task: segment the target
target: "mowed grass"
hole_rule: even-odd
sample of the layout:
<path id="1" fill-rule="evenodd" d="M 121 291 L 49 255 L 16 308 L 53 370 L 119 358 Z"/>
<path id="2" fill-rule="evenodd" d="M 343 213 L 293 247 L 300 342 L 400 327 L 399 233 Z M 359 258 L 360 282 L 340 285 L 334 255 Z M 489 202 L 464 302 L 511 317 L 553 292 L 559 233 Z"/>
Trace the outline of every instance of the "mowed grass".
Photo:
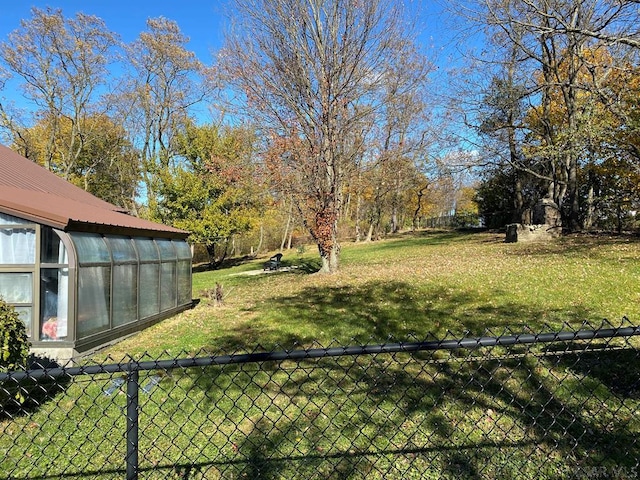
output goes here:
<path id="1" fill-rule="evenodd" d="M 285 252 L 284 265 L 296 267 L 290 271 L 246 276 L 247 271 L 262 270 L 263 258 L 231 268 L 193 274 L 193 294 L 202 301 L 195 307 L 109 349 L 111 355 L 171 352 L 253 350 L 258 346 L 268 349 L 335 343 L 344 345 L 356 342 L 378 343 L 389 340 L 423 339 L 430 334 L 440 338 L 449 332 L 455 336 L 484 334 L 488 328 L 497 334 L 508 329 L 514 332 L 562 328 L 565 323 L 577 327 L 584 321 L 599 323 L 605 318 L 616 324 L 624 316 L 640 322 L 640 241 L 627 237 L 577 236 L 559 238 L 551 243 L 505 244 L 503 235 L 490 233 L 419 232 L 368 244 L 343 243 L 340 270 L 334 275 L 312 274 L 320 266 L 311 246 L 304 255 Z M 215 288 L 216 282 L 221 284 L 225 294 L 224 304 L 219 306 L 204 293 Z"/>
<path id="2" fill-rule="evenodd" d="M 640 454 L 640 388 L 637 350 L 556 355 L 541 345 L 536 354 L 504 356 L 506 349 L 387 354 L 296 362 L 289 361 L 142 372 L 140 382 L 143 387 L 157 374 L 158 385 L 140 393 L 140 478 L 332 478 L 530 478 L 576 478 L 595 472 L 622 478 L 634 471 Z M 626 237 L 565 237 L 548 244 L 505 244 L 501 235 L 485 233 L 420 232 L 369 244 L 344 244 L 340 272 L 334 275 L 315 275 L 319 263 L 311 249 L 303 255 L 285 252 L 284 262 L 291 270 L 262 274 L 262 258 L 235 267 L 194 274 L 194 296 L 201 300 L 196 307 L 95 354 L 93 361 L 115 361 L 129 356 L 144 360 L 181 356 L 384 342 L 484 334 L 578 328 L 584 320 L 598 325 L 605 317 L 617 324 L 624 315 L 637 325 L 640 242 Z M 118 375 L 76 378 L 65 391 L 30 414 L 0 421 L 0 478 L 124 478 L 126 399 L 122 389 L 107 397 L 104 391 Z M 218 282 L 224 287 L 224 305 L 217 305 L 207 294 Z"/>

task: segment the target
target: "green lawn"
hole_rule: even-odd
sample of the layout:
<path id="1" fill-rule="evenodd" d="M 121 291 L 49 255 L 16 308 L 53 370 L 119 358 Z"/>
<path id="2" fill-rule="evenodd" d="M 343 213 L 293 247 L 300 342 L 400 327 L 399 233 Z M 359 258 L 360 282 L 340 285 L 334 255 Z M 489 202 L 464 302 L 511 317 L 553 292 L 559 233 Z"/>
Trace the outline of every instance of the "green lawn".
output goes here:
<path id="1" fill-rule="evenodd" d="M 430 333 L 439 337 L 449 331 L 458 336 L 482 334 L 488 328 L 498 333 L 507 328 L 517 332 L 527 327 L 534 329 L 559 328 L 565 323 L 578 326 L 583 320 L 598 323 L 604 319 L 617 323 L 624 315 L 633 321 L 640 318 L 640 242 L 626 237 L 564 237 L 551 244 L 505 244 L 502 235 L 487 233 L 464 234 L 447 232 L 409 234 L 380 242 L 343 245 L 340 272 L 334 275 L 312 275 L 319 263 L 311 248 L 302 256 L 285 251 L 284 264 L 299 267 L 288 272 L 258 275 L 240 275 L 249 270 L 261 270 L 264 258 L 228 269 L 193 274 L 193 296 L 202 300 L 196 308 L 164 322 L 110 349 L 112 355 L 184 351 L 252 349 L 258 344 L 268 349 L 312 342 L 350 344 L 357 340 L 376 343 L 389 339 L 424 338 Z M 216 281 L 222 285 L 226 296 L 223 306 L 217 306 L 202 293 L 215 288 Z"/>
<path id="2" fill-rule="evenodd" d="M 141 478 L 306 478 L 471 478 L 573 478 L 593 474 L 614 478 L 630 478 L 640 455 L 640 398 L 638 350 L 558 355 L 543 345 L 534 348 L 535 355 L 502 357 L 506 349 L 461 350 L 411 355 L 405 353 L 331 359 L 179 369 L 164 374 L 156 387 L 140 394 Z M 566 237 L 549 244 L 504 244 L 500 234 L 468 233 L 412 233 L 372 244 L 344 244 L 341 269 L 337 275 L 313 275 L 318 265 L 314 254 L 285 253 L 284 265 L 297 268 L 277 273 L 246 275 L 262 268 L 263 258 L 227 269 L 194 274 L 194 296 L 201 299 L 198 306 L 96 354 L 94 361 L 121 359 L 127 355 L 146 360 L 187 355 L 380 342 L 473 335 L 510 332 L 578 327 L 584 320 L 598 324 L 606 317 L 616 324 L 625 315 L 638 324 L 639 242 L 624 237 Z M 116 376 L 101 375 L 94 379 L 78 378 L 64 392 L 28 415 L 0 421 L 0 478 L 123 478 L 126 397 L 123 393 L 103 394 Z M 220 307 L 206 295 L 219 282 L 227 295 Z M 157 372 L 142 372 L 140 384 L 144 386 Z"/>

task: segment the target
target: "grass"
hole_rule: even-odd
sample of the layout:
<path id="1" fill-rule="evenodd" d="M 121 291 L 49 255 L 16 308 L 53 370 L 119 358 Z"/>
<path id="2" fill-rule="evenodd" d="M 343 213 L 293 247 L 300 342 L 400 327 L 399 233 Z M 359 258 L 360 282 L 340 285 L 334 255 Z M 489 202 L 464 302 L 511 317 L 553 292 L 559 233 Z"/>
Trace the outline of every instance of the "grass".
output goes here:
<path id="1" fill-rule="evenodd" d="M 625 316 L 635 321 L 640 316 L 640 242 L 626 237 L 565 237 L 551 244 L 504 244 L 501 236 L 489 233 L 463 234 L 446 232 L 411 234 L 375 243 L 343 245 L 340 271 L 334 276 L 308 274 L 319 266 L 313 252 L 300 255 L 285 253 L 284 263 L 299 267 L 289 272 L 251 276 L 241 273 L 262 268 L 263 258 L 227 269 L 194 274 L 193 293 L 202 300 L 196 308 L 156 326 L 110 349 L 111 356 L 148 352 L 153 356 L 165 351 L 224 351 L 255 348 L 258 344 L 269 350 L 275 346 L 308 345 L 312 342 L 349 344 L 355 341 L 382 342 L 390 338 L 425 337 L 429 334 L 441 337 L 449 331 L 458 337 L 466 333 L 478 336 L 486 330 L 559 328 L 565 323 L 577 325 L 584 321 L 599 323 L 606 318 L 615 323 Z M 224 305 L 220 307 L 202 294 L 220 282 L 225 292 Z"/>
<path id="2" fill-rule="evenodd" d="M 509 360 L 495 359 L 498 349 L 412 355 L 402 354 L 278 364 L 236 365 L 175 370 L 148 394 L 140 393 L 142 478 L 571 478 L 604 465 L 607 473 L 630 474 L 640 453 L 635 439 L 640 431 L 640 396 L 637 351 L 516 357 Z M 340 273 L 328 276 L 310 274 L 318 266 L 314 254 L 285 254 L 284 264 L 298 268 L 273 274 L 245 275 L 251 270 L 261 270 L 264 259 L 194 275 L 194 295 L 202 300 L 196 308 L 163 322 L 96 355 L 95 361 L 132 356 L 149 360 L 179 355 L 324 345 L 340 345 L 443 336 L 482 335 L 488 327 L 496 333 L 547 330 L 610 319 L 615 323 L 625 314 L 637 325 L 640 242 L 624 237 L 566 237 L 549 244 L 506 244 L 495 234 L 421 233 L 369 244 L 344 244 Z M 113 377 L 103 374 L 93 379 L 78 378 L 61 394 L 31 414 L 0 422 L 0 478 L 123 477 L 125 394 L 103 395 Z M 222 283 L 227 298 L 219 307 L 203 293 Z M 141 373 L 142 386 L 156 372 Z"/>

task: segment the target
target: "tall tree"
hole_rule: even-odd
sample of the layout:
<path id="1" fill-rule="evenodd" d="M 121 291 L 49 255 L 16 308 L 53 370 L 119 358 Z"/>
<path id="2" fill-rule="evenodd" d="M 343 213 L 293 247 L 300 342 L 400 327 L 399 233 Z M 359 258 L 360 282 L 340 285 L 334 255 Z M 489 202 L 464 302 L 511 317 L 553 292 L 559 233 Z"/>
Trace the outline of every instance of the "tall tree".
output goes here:
<path id="1" fill-rule="evenodd" d="M 85 141 L 73 164 L 69 166 L 66 176 L 67 180 L 102 199 L 131 211 L 135 210 L 135 203 L 140 177 L 137 153 L 133 148 L 123 127 L 105 115 L 85 116 L 79 126 L 81 131 L 92 132 L 91 141 Z M 50 122 L 57 122 L 57 134 L 53 140 L 56 151 L 60 150 L 72 132 L 74 124 L 68 117 L 57 118 L 46 117 L 39 120 L 34 126 L 17 130 L 21 141 L 11 144 L 12 149 L 42 165 L 49 145 L 47 134 L 51 128 Z M 53 161 L 57 164 L 59 156 L 54 154 Z"/>
<path id="2" fill-rule="evenodd" d="M 138 39 L 127 47 L 127 57 L 131 70 L 126 74 L 122 89 L 111 97 L 111 101 L 115 104 L 132 138 L 133 143 L 140 152 L 140 160 L 145 186 L 145 193 L 151 203 L 156 194 L 155 189 L 155 177 L 161 170 L 166 170 L 176 154 L 174 146 L 175 137 L 189 120 L 190 109 L 203 100 L 205 88 L 202 75 L 204 68 L 194 53 L 186 48 L 189 40 L 181 31 L 176 22 L 163 17 L 147 19 L 147 30 L 141 33 Z"/>
<path id="3" fill-rule="evenodd" d="M 114 49 L 117 44 L 117 36 L 108 30 L 102 20 L 94 16 L 77 13 L 74 18 L 65 18 L 60 10 L 32 8 L 32 19 L 22 21 L 20 28 L 11 33 L 7 41 L 0 44 L 0 57 L 9 72 L 21 79 L 24 96 L 36 106 L 35 117 L 46 121 L 45 143 L 41 158 L 37 159 L 48 169 L 56 172 L 65 178 L 69 177 L 85 146 L 92 141 L 96 132 L 89 129 L 90 123 L 84 120 L 97 112 L 100 89 L 105 83 L 107 68 L 114 57 Z M 3 126 L 9 130 L 14 143 L 19 147 L 24 147 L 24 153 L 31 154 L 21 143 L 20 129 L 6 116 L 0 114 L 0 120 L 8 121 Z M 60 128 L 63 120 L 69 128 L 63 133 Z"/>
<path id="4" fill-rule="evenodd" d="M 298 172 L 297 178 L 305 180 L 296 191 L 296 203 L 307 228 L 317 245 L 322 262 L 321 272 L 336 272 L 339 264 L 338 220 L 342 208 L 345 180 L 363 146 L 353 142 L 358 139 L 363 119 L 376 114 L 387 99 L 385 85 L 394 65 L 399 65 L 406 53 L 411 53 L 412 41 L 399 3 L 388 0 L 373 0 L 366 2 L 354 2 L 350 0 L 236 0 L 235 30 L 229 35 L 220 58 L 222 71 L 232 87 L 244 97 L 248 111 L 273 139 L 284 138 L 297 147 L 295 151 L 282 156 L 283 165 Z"/>
<path id="5" fill-rule="evenodd" d="M 581 229 L 580 169 L 584 154 L 584 145 L 579 142 L 588 126 L 580 102 L 582 92 L 593 91 L 594 86 L 583 73 L 590 68 L 587 52 L 597 44 L 617 47 L 619 55 L 626 55 L 640 45 L 640 17 L 636 2 L 607 0 L 480 0 L 482 14 L 478 15 L 501 41 L 507 52 L 515 50 L 521 66 L 526 63 L 539 72 L 533 77 L 536 82 L 531 99 L 539 102 L 535 127 L 530 138 L 539 164 L 546 163 L 549 193 L 563 212 L 563 227 L 570 232 Z M 553 117 L 558 111 L 562 112 L 561 122 L 555 122 Z M 556 107 L 559 102 L 563 105 L 559 111 Z"/>
<path id="6" fill-rule="evenodd" d="M 196 126 L 189 122 L 175 138 L 176 150 L 182 161 L 161 168 L 155 178 L 154 190 L 156 194 L 150 202 L 150 212 L 152 218 L 188 231 L 193 242 L 205 245 L 212 265 L 218 265 L 226 256 L 234 236 L 248 231 L 257 221 L 260 215 L 261 206 L 258 195 L 256 170 L 254 160 L 254 136 L 252 131 L 239 127 L 220 129 L 211 125 Z"/>

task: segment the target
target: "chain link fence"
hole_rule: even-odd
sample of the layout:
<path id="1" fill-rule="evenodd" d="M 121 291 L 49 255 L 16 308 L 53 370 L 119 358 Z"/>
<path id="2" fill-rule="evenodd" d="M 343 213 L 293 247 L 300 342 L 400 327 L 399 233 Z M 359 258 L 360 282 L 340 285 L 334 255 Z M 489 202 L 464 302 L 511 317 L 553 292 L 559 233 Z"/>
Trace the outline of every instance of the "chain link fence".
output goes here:
<path id="1" fill-rule="evenodd" d="M 73 367 L 49 367 L 0 375 L 0 479 L 92 478 L 97 479 L 237 479 L 456 478 L 482 479 L 637 478 L 640 458 L 640 364 L 638 344 L 640 328 L 623 322 L 615 327 L 607 323 L 548 333 L 487 332 L 482 338 L 451 338 L 345 347 L 334 345 L 268 352 L 258 351 L 215 355 L 205 354 L 180 358 L 88 361 Z"/>

